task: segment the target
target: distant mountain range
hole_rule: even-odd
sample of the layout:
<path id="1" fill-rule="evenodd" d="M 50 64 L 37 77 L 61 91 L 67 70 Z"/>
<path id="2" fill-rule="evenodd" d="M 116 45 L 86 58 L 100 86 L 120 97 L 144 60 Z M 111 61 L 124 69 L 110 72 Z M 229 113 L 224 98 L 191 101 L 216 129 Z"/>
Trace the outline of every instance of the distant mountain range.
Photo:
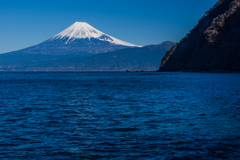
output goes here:
<path id="1" fill-rule="evenodd" d="M 160 65 L 159 61 L 165 54 L 175 43 L 167 41 L 161 44 L 157 45 L 152 45 L 144 47 L 138 48 L 132 48 L 124 49 L 112 52 L 103 53 L 95 55 L 83 57 L 74 58 L 70 58 L 66 60 L 51 61 L 47 61 L 39 63 L 38 64 L 34 63 L 22 68 L 18 68 L 18 70 L 40 70 L 47 71 L 45 70 L 54 71 L 64 71 L 62 70 L 69 71 L 124 71 L 129 70 L 133 71 L 137 70 L 154 71 L 158 70 L 159 65 Z"/>
<path id="2" fill-rule="evenodd" d="M 111 70 L 116 71 L 121 71 L 129 69 L 132 70 L 157 70 L 159 65 L 159 60 L 164 56 L 165 52 L 171 48 L 175 43 L 168 41 L 158 45 L 154 45 L 143 47 L 128 43 L 115 38 L 104 33 L 84 22 L 76 22 L 68 28 L 46 41 L 37 45 L 24 49 L 4 54 L 0 54 L 0 70 L 5 71 L 81 71 L 107 71 Z"/>
<path id="3" fill-rule="evenodd" d="M 159 71 L 216 71 L 220 72 L 225 71 L 240 71 L 240 5 L 240 0 L 219 0 L 213 8 L 206 12 L 204 16 L 200 19 L 198 24 L 178 43 L 169 50 L 164 57 L 161 64 Z"/>

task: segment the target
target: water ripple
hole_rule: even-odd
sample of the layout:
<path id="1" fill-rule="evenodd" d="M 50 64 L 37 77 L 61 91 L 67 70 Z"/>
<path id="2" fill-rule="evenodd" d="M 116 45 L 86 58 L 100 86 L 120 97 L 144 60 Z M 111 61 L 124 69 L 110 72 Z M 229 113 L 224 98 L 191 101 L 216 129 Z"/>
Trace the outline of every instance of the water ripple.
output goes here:
<path id="1" fill-rule="evenodd" d="M 167 159 L 240 159 L 240 84 L 240 74 L 179 73 L 144 73 L 99 72 L 73 72 L 69 73 L 59 72 L 54 73 L 40 72 L 1 72 L 0 77 L 0 87 L 1 91 L 0 98 L 0 159 L 107 159 Z"/>

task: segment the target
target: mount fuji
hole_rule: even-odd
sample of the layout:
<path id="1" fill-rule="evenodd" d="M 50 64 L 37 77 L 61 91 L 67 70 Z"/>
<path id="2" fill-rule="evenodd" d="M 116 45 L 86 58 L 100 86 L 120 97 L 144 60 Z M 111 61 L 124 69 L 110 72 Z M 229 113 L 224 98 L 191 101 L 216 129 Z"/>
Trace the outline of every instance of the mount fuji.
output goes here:
<path id="1" fill-rule="evenodd" d="M 159 61 L 165 54 L 175 43 L 168 41 L 158 45 L 152 45 L 143 47 L 128 43 L 101 32 L 85 22 L 77 22 L 72 25 L 58 34 L 47 40 L 37 45 L 24 49 L 4 54 L 0 54 L 0 71 L 111 71 L 122 71 L 127 69 L 136 70 L 136 69 L 143 70 L 157 70 L 159 65 Z"/>
<path id="2" fill-rule="evenodd" d="M 115 51 L 121 49 L 136 47 L 142 47 L 132 44 L 128 43 L 108 35 L 98 30 L 85 22 L 75 22 L 75 23 L 60 33 L 49 39 L 37 45 L 24 49 L 18 51 L 10 52 L 10 54 L 23 54 L 58 55 L 70 55 L 87 56 L 110 51 Z"/>

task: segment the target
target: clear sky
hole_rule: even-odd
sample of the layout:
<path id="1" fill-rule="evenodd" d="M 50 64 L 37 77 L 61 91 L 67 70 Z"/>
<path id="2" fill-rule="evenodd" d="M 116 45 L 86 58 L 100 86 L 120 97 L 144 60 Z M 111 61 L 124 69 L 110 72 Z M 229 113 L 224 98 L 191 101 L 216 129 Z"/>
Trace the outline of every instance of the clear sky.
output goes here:
<path id="1" fill-rule="evenodd" d="M 38 44 L 52 37 L 77 21 L 87 22 L 94 27 L 99 30 L 116 38 L 135 44 L 143 46 L 153 44 L 158 44 L 167 40 L 177 42 L 189 32 L 197 23 L 200 18 L 204 15 L 205 11 L 212 7 L 218 0 L 0 0 L 0 53 L 3 53 L 12 51 Z"/>

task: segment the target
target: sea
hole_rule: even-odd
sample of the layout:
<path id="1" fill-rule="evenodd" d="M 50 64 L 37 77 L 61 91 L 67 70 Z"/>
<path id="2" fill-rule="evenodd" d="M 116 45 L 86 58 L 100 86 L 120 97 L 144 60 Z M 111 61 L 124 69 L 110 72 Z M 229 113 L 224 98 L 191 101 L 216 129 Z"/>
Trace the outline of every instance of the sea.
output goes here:
<path id="1" fill-rule="evenodd" d="M 240 74 L 234 73 L 176 73 L 140 72 L 0 72 L 0 159 L 20 159 L 73 160 L 77 159 L 84 160 L 92 159 L 97 160 L 109 159 L 120 160 L 185 160 L 204 159 L 208 160 L 231 159 L 240 159 Z"/>

